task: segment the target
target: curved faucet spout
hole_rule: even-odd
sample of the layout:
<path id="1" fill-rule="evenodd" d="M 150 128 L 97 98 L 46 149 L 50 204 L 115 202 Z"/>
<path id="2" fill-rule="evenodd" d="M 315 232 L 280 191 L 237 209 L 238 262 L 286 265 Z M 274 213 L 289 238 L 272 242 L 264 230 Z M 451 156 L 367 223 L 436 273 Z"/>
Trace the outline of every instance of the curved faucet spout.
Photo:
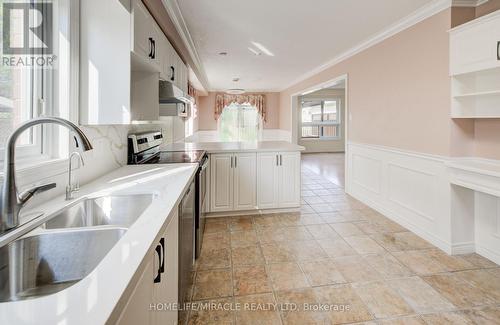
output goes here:
<path id="1" fill-rule="evenodd" d="M 73 123 L 65 119 L 54 117 L 40 117 L 28 121 L 19 126 L 8 138 L 5 148 L 4 173 L 4 181 L 0 193 L 0 235 L 6 231 L 19 225 L 19 212 L 29 198 L 35 194 L 54 187 L 52 186 L 45 186 L 35 188 L 32 194 L 27 198 L 22 198 L 18 193 L 15 177 L 15 145 L 18 138 L 23 132 L 32 127 L 43 124 L 56 124 L 67 128 L 75 133 L 75 138 L 84 151 L 93 149 L 92 145 L 81 129 Z M 26 193 L 31 193 L 29 189 Z"/>

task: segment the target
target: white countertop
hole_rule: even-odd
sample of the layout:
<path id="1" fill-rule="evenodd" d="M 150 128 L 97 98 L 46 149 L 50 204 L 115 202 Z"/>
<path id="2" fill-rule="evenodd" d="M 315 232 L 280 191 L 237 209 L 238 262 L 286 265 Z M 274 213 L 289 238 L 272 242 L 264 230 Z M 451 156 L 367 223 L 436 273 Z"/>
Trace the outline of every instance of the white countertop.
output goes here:
<path id="1" fill-rule="evenodd" d="M 198 150 L 205 150 L 209 153 L 241 152 L 273 152 L 296 151 L 302 151 L 306 149 L 301 146 L 284 141 L 264 141 L 260 142 L 187 142 L 175 143 L 162 146 L 160 150 L 171 151 Z"/>
<path id="2" fill-rule="evenodd" d="M 83 187 L 76 198 L 114 194 L 138 194 L 153 193 L 157 195 L 152 203 L 129 229 L 93 271 L 86 277 L 69 288 L 54 294 L 34 299 L 11 302 L 0 303 L 0 325 L 17 324 L 62 324 L 73 325 L 104 324 L 112 312 L 161 228 L 166 222 L 172 210 L 179 202 L 183 193 L 194 176 L 197 168 L 197 164 L 170 164 L 172 165 L 125 166 Z M 48 215 L 75 201 L 68 202 L 61 197 L 36 208 Z"/>

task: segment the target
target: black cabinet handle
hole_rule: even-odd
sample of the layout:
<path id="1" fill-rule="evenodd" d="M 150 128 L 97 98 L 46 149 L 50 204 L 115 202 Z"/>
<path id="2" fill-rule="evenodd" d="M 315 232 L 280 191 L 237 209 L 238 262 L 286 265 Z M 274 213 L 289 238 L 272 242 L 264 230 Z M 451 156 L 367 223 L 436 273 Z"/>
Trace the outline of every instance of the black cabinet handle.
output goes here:
<path id="1" fill-rule="evenodd" d="M 161 253 L 161 246 L 159 245 L 157 245 L 155 249 L 156 252 L 158 256 L 159 262 L 159 267 L 157 272 L 157 276 L 154 279 L 154 283 L 158 283 L 161 282 L 161 264 L 162 260 Z"/>
<path id="2" fill-rule="evenodd" d="M 165 269 L 164 266 L 166 253 L 165 248 L 165 238 L 161 238 L 159 242 L 160 242 L 161 247 L 162 251 L 162 258 L 160 266 L 160 272 L 163 273 L 164 273 Z"/>
<path id="3" fill-rule="evenodd" d="M 171 72 L 171 76 L 170 80 L 173 81 L 175 81 L 175 68 L 174 66 L 170 66 Z"/>
<path id="4" fill-rule="evenodd" d="M 500 41 L 498 41 L 497 44 L 497 60 L 500 60 Z"/>
<path id="5" fill-rule="evenodd" d="M 149 37 L 149 44 L 150 50 L 148 56 L 150 58 L 152 58 L 153 52 L 153 38 Z"/>
<path id="6" fill-rule="evenodd" d="M 155 59 L 156 55 L 156 42 L 153 38 L 152 43 L 153 41 L 153 50 L 152 59 Z"/>
<path id="7" fill-rule="evenodd" d="M 280 159 L 280 166 L 282 166 L 282 155 L 281 154 L 279 155 Z"/>
<path id="8" fill-rule="evenodd" d="M 276 155 L 276 166 L 279 166 L 279 157 L 280 156 Z"/>

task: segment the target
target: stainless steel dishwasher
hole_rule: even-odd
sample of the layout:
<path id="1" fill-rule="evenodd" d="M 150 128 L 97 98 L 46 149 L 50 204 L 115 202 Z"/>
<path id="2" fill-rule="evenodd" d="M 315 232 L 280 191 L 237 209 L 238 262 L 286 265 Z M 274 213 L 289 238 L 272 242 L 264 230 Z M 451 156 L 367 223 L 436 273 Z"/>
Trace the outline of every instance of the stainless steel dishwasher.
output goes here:
<path id="1" fill-rule="evenodd" d="M 194 246 L 195 247 L 194 239 L 195 227 L 195 184 L 193 180 L 185 194 L 179 207 L 179 303 L 183 303 L 189 300 L 189 291 L 192 284 L 192 278 L 191 273 L 193 269 L 195 254 Z"/>

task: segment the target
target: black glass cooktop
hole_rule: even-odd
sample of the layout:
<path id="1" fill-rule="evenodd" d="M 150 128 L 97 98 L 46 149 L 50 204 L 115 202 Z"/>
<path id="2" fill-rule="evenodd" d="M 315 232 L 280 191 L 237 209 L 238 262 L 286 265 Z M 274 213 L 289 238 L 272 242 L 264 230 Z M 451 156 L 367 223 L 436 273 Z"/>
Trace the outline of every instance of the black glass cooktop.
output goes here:
<path id="1" fill-rule="evenodd" d="M 144 163 L 146 164 L 159 164 L 182 163 L 200 163 L 203 158 L 205 154 L 205 150 L 195 150 L 191 151 L 163 151 L 159 152 L 156 156 Z"/>

